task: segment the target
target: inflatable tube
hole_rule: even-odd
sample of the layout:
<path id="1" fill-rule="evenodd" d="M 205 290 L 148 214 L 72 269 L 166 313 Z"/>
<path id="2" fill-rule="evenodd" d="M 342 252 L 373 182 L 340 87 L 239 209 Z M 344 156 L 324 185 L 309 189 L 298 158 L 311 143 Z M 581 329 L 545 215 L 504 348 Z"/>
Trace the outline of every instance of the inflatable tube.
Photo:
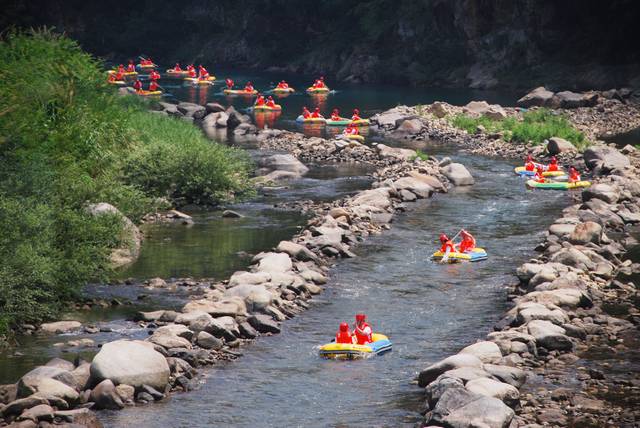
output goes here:
<path id="1" fill-rule="evenodd" d="M 178 77 L 188 76 L 189 75 L 189 71 L 183 70 L 177 71 L 173 69 L 167 69 L 166 72 L 169 76 Z"/>
<path id="2" fill-rule="evenodd" d="M 277 88 L 277 87 L 273 89 L 272 92 L 277 93 L 292 93 L 296 91 L 292 88 L 291 87 L 287 88 Z"/>
<path id="3" fill-rule="evenodd" d="M 125 72 L 123 74 L 122 72 L 123 76 L 128 77 L 137 76 L 139 73 L 135 71 L 131 72 Z M 110 74 L 114 74 L 117 72 L 114 70 L 108 70 L 107 73 Z"/>
<path id="4" fill-rule="evenodd" d="M 526 183 L 527 186 L 531 188 L 547 189 L 558 190 L 567 190 L 579 188 L 589 187 L 592 183 L 588 181 L 568 182 L 550 182 L 540 183 L 534 180 L 528 180 Z"/>
<path id="5" fill-rule="evenodd" d="M 253 109 L 255 111 L 278 111 L 282 110 L 282 107 L 281 106 L 276 104 L 275 107 L 270 107 L 265 105 L 259 106 L 254 106 Z"/>
<path id="6" fill-rule="evenodd" d="M 342 134 L 343 137 L 349 139 L 349 140 L 353 140 L 361 142 L 364 142 L 365 140 L 364 136 L 357 134 Z"/>
<path id="7" fill-rule="evenodd" d="M 184 81 L 194 85 L 213 85 L 214 83 L 215 78 L 214 76 L 210 76 L 209 78 L 205 80 L 197 78 L 189 78 L 191 77 L 184 78 Z"/>
<path id="8" fill-rule="evenodd" d="M 121 80 L 117 80 L 115 81 L 107 81 L 108 84 L 122 86 L 126 84 L 126 82 Z"/>
<path id="9" fill-rule="evenodd" d="M 461 253 L 457 252 L 449 253 L 448 260 L 449 263 L 453 263 L 461 261 L 466 261 L 475 262 L 487 259 L 488 255 L 483 248 L 476 247 L 469 252 Z M 432 256 L 434 260 L 440 260 L 444 257 L 444 253 L 440 251 L 436 251 Z"/>
<path id="10" fill-rule="evenodd" d="M 347 118 L 339 118 L 341 119 L 335 121 L 331 119 L 326 119 L 326 124 L 329 126 L 344 126 L 348 125 L 353 122 L 352 121 L 351 119 Z"/>
<path id="11" fill-rule="evenodd" d="M 334 342 L 326 344 L 320 347 L 319 353 L 321 357 L 333 359 L 358 359 L 370 357 L 375 355 L 379 355 L 392 350 L 392 343 L 387 336 L 373 332 L 372 336 L 373 342 L 364 345 L 336 343 Z"/>
<path id="12" fill-rule="evenodd" d="M 223 89 L 223 93 L 227 95 L 257 95 L 259 91 L 255 90 L 251 91 L 239 90 L 227 89 Z"/>
<path id="13" fill-rule="evenodd" d="M 320 88 L 309 87 L 306 91 L 309 93 L 314 94 L 319 94 L 326 93 L 330 92 L 330 89 L 326 87 Z"/>
<path id="14" fill-rule="evenodd" d="M 326 124 L 326 119 L 324 118 L 306 118 L 306 119 L 301 115 L 297 117 L 296 122 L 300 123 L 311 124 Z"/>
<path id="15" fill-rule="evenodd" d="M 515 173 L 521 176 L 532 177 L 535 175 L 535 171 L 527 171 L 524 166 L 519 166 L 521 167 L 516 167 L 514 170 Z M 561 170 L 557 170 L 559 171 L 543 171 L 542 175 L 545 177 L 557 177 L 565 175 L 567 173 Z"/>
<path id="16" fill-rule="evenodd" d="M 370 125 L 370 121 L 367 119 L 361 119 L 353 121 L 352 122 L 353 125 L 361 127 L 362 126 L 368 126 Z"/>
<path id="17" fill-rule="evenodd" d="M 137 67 L 141 69 L 152 69 L 157 67 L 157 65 L 155 64 L 151 64 L 147 65 L 137 64 Z"/>
<path id="18" fill-rule="evenodd" d="M 162 91 L 161 90 L 151 91 L 145 90 L 142 90 L 137 92 L 137 94 L 141 96 L 150 96 L 161 95 L 162 93 Z"/>

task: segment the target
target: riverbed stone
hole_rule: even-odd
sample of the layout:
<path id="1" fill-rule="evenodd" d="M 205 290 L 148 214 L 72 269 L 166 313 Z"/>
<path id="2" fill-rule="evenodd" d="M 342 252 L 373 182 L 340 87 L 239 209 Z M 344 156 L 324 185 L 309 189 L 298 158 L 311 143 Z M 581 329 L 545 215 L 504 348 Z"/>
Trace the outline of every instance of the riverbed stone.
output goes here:
<path id="1" fill-rule="evenodd" d="M 301 175 L 303 175 L 307 173 L 309 169 L 301 162 L 297 158 L 290 154 L 278 154 L 265 157 L 259 160 L 259 165 L 276 170 L 280 170 L 292 172 Z"/>
<path id="2" fill-rule="evenodd" d="M 535 338 L 537 344 L 549 350 L 568 351 L 572 351 L 574 348 L 574 342 L 565 334 L 567 330 L 546 320 L 532 320 L 527 325 L 528 332 Z"/>
<path id="3" fill-rule="evenodd" d="M 439 170 L 456 186 L 462 186 L 473 185 L 475 181 L 470 173 L 465 166 L 459 163 L 452 163 Z"/>
<path id="4" fill-rule="evenodd" d="M 210 349 L 217 350 L 221 349 L 224 343 L 223 341 L 209 333 L 205 331 L 201 331 L 197 337 L 197 344 L 201 347 L 205 349 Z"/>
<path id="5" fill-rule="evenodd" d="M 36 422 L 41 420 L 45 421 L 52 422 L 54 417 L 54 409 L 50 405 L 46 404 L 41 404 L 25 410 L 17 419 L 19 421 L 26 420 L 30 420 Z"/>
<path id="6" fill-rule="evenodd" d="M 577 151 L 576 147 L 570 142 L 562 138 L 556 137 L 551 137 L 548 142 L 546 148 L 549 154 L 554 155 L 567 152 L 573 152 Z"/>
<path id="7" fill-rule="evenodd" d="M 500 381 L 511 385 L 519 389 L 526 381 L 526 372 L 520 368 L 503 365 L 489 364 L 483 364 L 483 369 L 488 373 Z M 514 342 L 511 343 L 516 343 L 523 344 L 520 342 Z"/>
<path id="8" fill-rule="evenodd" d="M 184 348 L 191 349 L 191 342 L 184 338 L 177 335 L 171 331 L 167 330 L 163 330 L 157 329 L 154 333 L 148 340 L 152 343 L 163 347 L 168 349 L 171 348 Z M 181 327 L 186 327 L 181 325 Z"/>
<path id="9" fill-rule="evenodd" d="M 377 208 L 384 210 L 388 209 L 391 205 L 391 202 L 388 188 L 379 188 L 375 189 L 371 189 L 359 192 L 353 198 L 351 202 L 354 207 L 359 205 L 362 206 Z"/>
<path id="10" fill-rule="evenodd" d="M 187 325 L 191 326 L 194 321 L 204 318 L 212 319 L 211 315 L 206 312 L 199 310 L 191 312 L 180 314 L 176 317 L 175 322 L 179 324 Z"/>
<path id="11" fill-rule="evenodd" d="M 299 244 L 289 241 L 281 241 L 277 247 L 277 251 L 280 252 L 286 253 L 290 256 L 298 260 L 305 261 L 315 261 L 319 258 L 311 251 L 307 248 Z"/>
<path id="12" fill-rule="evenodd" d="M 459 351 L 459 354 L 468 354 L 473 355 L 477 357 L 483 362 L 488 362 L 496 360 L 502 358 L 502 354 L 498 346 L 494 342 L 488 341 L 481 341 L 474 344 L 468 346 Z"/>
<path id="13" fill-rule="evenodd" d="M 603 145 L 599 145 L 595 146 L 592 146 L 586 149 L 583 154 L 583 157 L 586 164 L 590 169 L 601 168 L 608 170 L 621 170 L 630 165 L 630 162 L 628 157 L 624 155 L 614 148 Z"/>
<path id="14" fill-rule="evenodd" d="M 517 314 L 514 325 L 519 325 L 526 324 L 533 320 L 546 320 L 558 325 L 560 325 L 569 321 L 567 314 L 562 310 L 558 308 L 551 310 L 542 304 L 533 302 L 524 302 L 517 305 L 516 310 L 517 310 Z"/>
<path id="15" fill-rule="evenodd" d="M 482 368 L 482 361 L 474 355 L 468 354 L 455 354 L 431 365 L 420 372 L 418 378 L 419 386 L 424 387 L 433 381 L 447 371 L 463 367 L 471 367 Z"/>
<path id="16" fill-rule="evenodd" d="M 615 187 L 611 185 L 603 183 L 599 183 L 591 186 L 582 191 L 582 199 L 586 202 L 592 199 L 599 199 L 607 203 L 612 204 L 618 201 L 619 197 L 619 193 Z"/>
<path id="17" fill-rule="evenodd" d="M 427 401 L 429 408 L 433 408 L 437 402 L 447 389 L 464 389 L 464 384 L 460 379 L 447 377 L 442 377 L 444 378 L 439 378 L 432 382 L 428 384 L 425 388 L 425 393 Z"/>
<path id="18" fill-rule="evenodd" d="M 442 395 L 432 411 L 430 419 L 427 423 L 434 423 L 440 425 L 454 428 L 483 427 L 490 427 L 505 428 L 509 427 L 514 416 L 514 411 L 500 400 L 495 398 L 473 393 L 473 392 L 462 389 L 448 389 Z"/>
<path id="19" fill-rule="evenodd" d="M 382 144 L 376 144 L 375 148 L 381 158 L 394 158 L 402 160 L 409 160 L 416 156 L 416 152 L 414 150 L 396 147 L 392 147 Z"/>
<path id="20" fill-rule="evenodd" d="M 90 400 L 95 403 L 95 408 L 100 409 L 105 409 L 118 410 L 124 408 L 124 404 L 120 396 L 116 390 L 116 387 L 110 379 L 105 379 L 98 384 L 91 392 Z"/>
<path id="21" fill-rule="evenodd" d="M 589 257 L 577 249 L 575 248 L 564 248 L 554 253 L 551 257 L 551 261 L 556 263 L 560 263 L 580 270 L 587 271 L 592 269 L 596 266 L 589 258 Z"/>
<path id="22" fill-rule="evenodd" d="M 77 321 L 56 321 L 58 322 L 44 323 L 40 325 L 40 329 L 43 333 L 54 334 L 58 334 L 67 333 L 77 329 L 81 328 L 82 324 Z"/>
<path id="23" fill-rule="evenodd" d="M 165 357 L 154 349 L 151 343 L 140 341 L 119 340 L 104 344 L 91 363 L 91 377 L 96 383 L 108 379 L 118 384 L 123 383 L 138 387 L 144 384 L 163 389 L 168 382 L 170 371 Z"/>
<path id="24" fill-rule="evenodd" d="M 123 403 L 132 403 L 134 399 L 135 395 L 135 389 L 132 385 L 121 384 L 114 387 L 117 394 L 121 399 Z"/>
<path id="25" fill-rule="evenodd" d="M 603 232 L 602 226 L 596 222 L 588 221 L 586 222 L 577 224 L 572 232 L 569 237 L 569 241 L 573 244 L 584 245 L 590 243 L 599 244 L 601 240 Z"/>
<path id="26" fill-rule="evenodd" d="M 512 408 L 519 404 L 519 393 L 518 389 L 511 385 L 488 378 L 477 378 L 466 383 L 465 388 L 471 392 L 482 395 L 499 399 Z"/>
<path id="27" fill-rule="evenodd" d="M 254 272 L 238 271 L 231 276 L 229 280 L 229 288 L 237 285 L 246 284 L 262 284 L 271 281 L 271 274 L 268 272 Z"/>
<path id="28" fill-rule="evenodd" d="M 283 273 L 287 272 L 291 270 L 293 266 L 291 259 L 289 255 L 285 253 L 268 253 L 259 260 L 256 270 L 261 272 L 278 273 Z"/>
<path id="29" fill-rule="evenodd" d="M 280 333 L 280 328 L 277 322 L 273 320 L 270 316 L 266 315 L 258 314 L 250 316 L 247 320 L 251 326 L 261 333 Z"/>
<path id="30" fill-rule="evenodd" d="M 403 190 L 407 190 L 414 194 L 420 198 L 429 198 L 434 191 L 434 189 L 428 184 L 416 178 L 412 177 L 404 177 L 394 181 L 393 186 L 399 191 Z"/>
<path id="31" fill-rule="evenodd" d="M 527 108 L 536 106 L 541 107 L 549 105 L 554 95 L 552 91 L 547 90 L 545 87 L 541 86 L 534 89 L 530 92 L 525 95 L 516 102 L 518 106 Z"/>
<path id="32" fill-rule="evenodd" d="M 36 394 L 15 400 L 7 404 L 2 410 L 2 416 L 5 417 L 13 415 L 19 415 L 26 409 L 32 408 L 38 405 L 49 404 L 47 400 L 43 397 Z"/>

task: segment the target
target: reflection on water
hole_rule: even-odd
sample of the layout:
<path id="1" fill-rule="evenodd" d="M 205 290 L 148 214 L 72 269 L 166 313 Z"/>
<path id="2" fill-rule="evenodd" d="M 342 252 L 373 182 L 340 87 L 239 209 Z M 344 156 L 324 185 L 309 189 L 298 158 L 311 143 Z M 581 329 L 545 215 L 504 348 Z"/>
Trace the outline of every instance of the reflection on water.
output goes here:
<path id="1" fill-rule="evenodd" d="M 244 357 L 235 362 L 208 370 L 207 379 L 199 391 L 173 396 L 168 402 L 147 407 L 101 414 L 106 427 L 122 427 L 134 422 L 138 427 L 185 427 L 230 426 L 239 427 L 412 426 L 420 420 L 423 392 L 409 383 L 425 365 L 454 352 L 485 334 L 506 308 L 504 284 L 513 280 L 513 269 L 528 258 L 545 229 L 571 199 L 571 194 L 564 192 L 528 192 L 520 178 L 511 173 L 514 164 L 493 160 L 455 156 L 469 166 L 477 185 L 417 203 L 411 211 L 398 217 L 392 229 L 377 237 L 372 237 L 356 249 L 358 258 L 341 261 L 333 271 L 325 292 L 313 301 L 312 308 L 299 317 L 284 323 L 282 334 L 261 339 L 244 349 Z M 317 346 L 330 340 L 342 320 L 352 322 L 354 313 L 366 312 L 375 330 L 389 335 L 394 344 L 393 352 L 363 361 L 324 361 L 317 356 Z M 486 262 L 439 266 L 429 260 L 441 231 L 453 234 L 463 227 L 471 231 L 490 256 Z"/>

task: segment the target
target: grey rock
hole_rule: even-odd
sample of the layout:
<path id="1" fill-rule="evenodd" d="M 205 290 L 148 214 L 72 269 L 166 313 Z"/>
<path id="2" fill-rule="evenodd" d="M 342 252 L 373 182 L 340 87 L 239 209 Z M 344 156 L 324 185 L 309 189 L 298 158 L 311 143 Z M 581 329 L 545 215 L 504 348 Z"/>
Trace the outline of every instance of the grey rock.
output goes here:
<path id="1" fill-rule="evenodd" d="M 261 333 L 280 333 L 280 328 L 277 322 L 270 317 L 266 315 L 257 314 L 250 316 L 247 320 L 251 326 Z"/>
<path id="2" fill-rule="evenodd" d="M 117 392 L 114 383 L 109 379 L 105 379 L 94 388 L 91 393 L 90 400 L 95 403 L 95 407 L 98 409 L 107 409 L 118 410 L 124 408 L 124 404 Z"/>
<path id="3" fill-rule="evenodd" d="M 500 400 L 495 398 L 476 394 L 466 390 L 465 389 L 447 389 L 437 403 L 432 412 L 431 417 L 428 423 L 432 423 L 453 428 L 488 427 L 508 428 L 514 416 L 514 411 Z"/>

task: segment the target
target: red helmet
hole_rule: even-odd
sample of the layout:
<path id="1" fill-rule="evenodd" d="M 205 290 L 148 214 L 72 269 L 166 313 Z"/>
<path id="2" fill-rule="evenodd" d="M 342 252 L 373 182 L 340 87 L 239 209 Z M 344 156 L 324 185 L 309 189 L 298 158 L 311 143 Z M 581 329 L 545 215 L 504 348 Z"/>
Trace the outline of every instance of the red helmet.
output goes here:
<path id="1" fill-rule="evenodd" d="M 348 323 L 344 322 L 340 324 L 339 329 L 342 332 L 347 332 L 349 331 L 349 327 Z"/>
<path id="2" fill-rule="evenodd" d="M 362 313 L 357 313 L 359 314 L 356 314 L 355 318 L 357 322 L 364 322 L 366 319 L 366 315 Z"/>
<path id="3" fill-rule="evenodd" d="M 442 233 L 444 234 L 441 234 L 439 238 L 442 243 L 443 241 L 443 243 L 449 240 L 449 239 L 446 234 Z"/>

